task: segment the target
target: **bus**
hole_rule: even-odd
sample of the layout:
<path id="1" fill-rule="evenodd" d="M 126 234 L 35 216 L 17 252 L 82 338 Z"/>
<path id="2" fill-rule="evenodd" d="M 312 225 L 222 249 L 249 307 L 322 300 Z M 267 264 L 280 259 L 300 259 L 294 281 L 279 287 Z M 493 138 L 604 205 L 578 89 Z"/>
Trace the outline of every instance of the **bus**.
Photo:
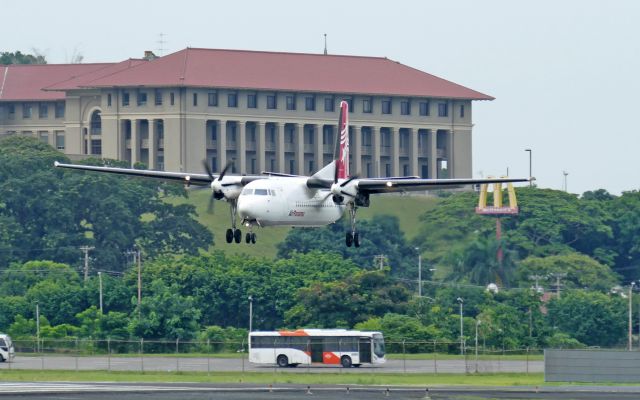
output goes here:
<path id="1" fill-rule="evenodd" d="M 345 368 L 358 367 L 364 364 L 381 364 L 386 362 L 384 339 L 382 333 L 378 332 L 337 329 L 301 329 L 292 331 L 258 331 L 249 333 L 249 362 L 257 364 L 276 364 L 280 367 L 293 367 L 303 364 L 329 364 L 340 365 Z"/>

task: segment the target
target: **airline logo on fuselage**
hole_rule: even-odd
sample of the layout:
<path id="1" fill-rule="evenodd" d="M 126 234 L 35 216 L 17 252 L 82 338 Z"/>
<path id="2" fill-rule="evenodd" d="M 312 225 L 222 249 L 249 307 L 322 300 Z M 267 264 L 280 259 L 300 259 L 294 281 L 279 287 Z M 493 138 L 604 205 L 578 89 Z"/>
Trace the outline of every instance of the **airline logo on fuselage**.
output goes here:
<path id="1" fill-rule="evenodd" d="M 297 217 L 304 217 L 305 213 L 306 212 L 294 210 L 291 210 L 288 215 L 290 216 Z"/>

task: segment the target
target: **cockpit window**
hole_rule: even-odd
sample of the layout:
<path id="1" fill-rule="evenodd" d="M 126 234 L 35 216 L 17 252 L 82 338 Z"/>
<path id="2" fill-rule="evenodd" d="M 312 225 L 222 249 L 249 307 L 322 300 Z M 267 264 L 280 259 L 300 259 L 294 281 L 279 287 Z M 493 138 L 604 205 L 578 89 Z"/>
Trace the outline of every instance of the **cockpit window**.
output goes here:
<path id="1" fill-rule="evenodd" d="M 245 188 L 244 190 L 243 188 L 242 195 L 252 195 L 254 190 L 250 188 Z"/>
<path id="2" fill-rule="evenodd" d="M 269 190 L 269 191 L 271 195 L 272 196 L 276 196 L 276 190 L 272 189 Z"/>
<path id="3" fill-rule="evenodd" d="M 266 189 L 255 189 L 255 190 L 254 194 L 257 195 L 264 195 L 264 196 L 268 195 L 268 190 Z"/>

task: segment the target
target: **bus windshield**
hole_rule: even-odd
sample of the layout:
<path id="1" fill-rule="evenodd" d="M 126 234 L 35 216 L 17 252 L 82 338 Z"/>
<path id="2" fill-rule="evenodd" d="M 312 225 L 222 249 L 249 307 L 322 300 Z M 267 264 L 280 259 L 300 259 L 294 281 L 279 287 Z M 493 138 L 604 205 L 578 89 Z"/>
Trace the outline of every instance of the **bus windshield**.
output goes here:
<path id="1" fill-rule="evenodd" d="M 382 358 L 384 357 L 385 353 L 385 344 L 382 335 L 374 335 L 373 338 L 373 347 L 374 353 L 377 357 Z"/>

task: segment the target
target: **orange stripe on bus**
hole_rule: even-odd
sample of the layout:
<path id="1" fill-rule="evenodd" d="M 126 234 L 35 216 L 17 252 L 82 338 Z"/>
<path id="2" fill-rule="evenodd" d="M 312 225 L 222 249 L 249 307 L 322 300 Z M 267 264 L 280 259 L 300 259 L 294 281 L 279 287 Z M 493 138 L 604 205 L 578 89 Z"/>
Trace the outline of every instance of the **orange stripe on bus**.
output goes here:
<path id="1" fill-rule="evenodd" d="M 310 336 L 303 330 L 297 330 L 293 331 L 278 331 L 278 333 L 282 336 Z"/>

